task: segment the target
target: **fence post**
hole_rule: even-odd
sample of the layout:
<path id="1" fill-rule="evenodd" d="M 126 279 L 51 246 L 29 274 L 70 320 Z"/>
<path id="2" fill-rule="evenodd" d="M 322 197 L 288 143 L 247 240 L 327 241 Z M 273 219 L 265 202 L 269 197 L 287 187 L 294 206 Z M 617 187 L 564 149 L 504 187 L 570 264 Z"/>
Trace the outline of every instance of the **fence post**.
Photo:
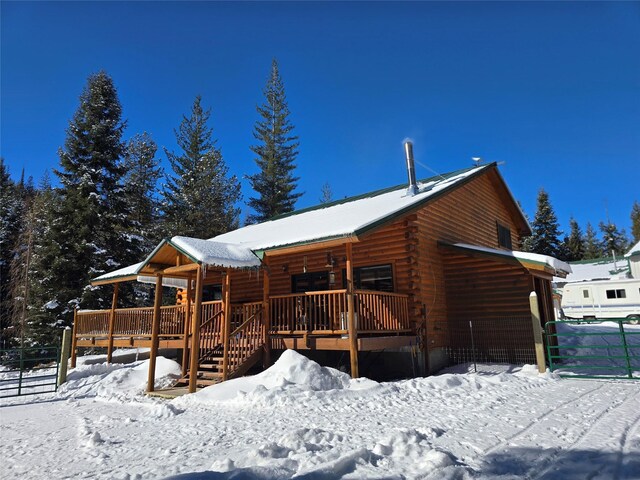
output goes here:
<path id="1" fill-rule="evenodd" d="M 72 335 L 72 331 L 70 327 L 66 327 L 63 332 L 61 354 L 59 368 L 58 372 L 57 387 L 66 382 L 68 362 L 71 346 Z"/>
<path id="2" fill-rule="evenodd" d="M 538 366 L 539 373 L 544 373 L 546 369 L 542 331 L 538 302 L 538 298 L 536 292 L 532 291 L 529 297 L 530 302 L 531 318 L 532 323 L 535 346 L 536 361 Z"/>
<path id="3" fill-rule="evenodd" d="M 631 366 L 627 343 L 626 336 L 623 325 L 623 319 L 618 319 L 620 334 L 621 334 L 622 344 L 624 349 L 626 364 L 627 366 L 628 378 L 633 379 L 633 370 Z"/>

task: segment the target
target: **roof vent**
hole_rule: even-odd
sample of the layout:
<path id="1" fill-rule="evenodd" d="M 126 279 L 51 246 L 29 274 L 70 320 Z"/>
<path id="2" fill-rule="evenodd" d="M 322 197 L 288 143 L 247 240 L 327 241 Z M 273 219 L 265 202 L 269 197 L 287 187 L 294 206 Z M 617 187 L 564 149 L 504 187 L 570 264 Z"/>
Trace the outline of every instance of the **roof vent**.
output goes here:
<path id="1" fill-rule="evenodd" d="M 408 184 L 407 195 L 413 196 L 417 194 L 418 190 L 415 172 L 414 160 L 413 155 L 413 146 L 411 141 L 405 141 L 404 145 L 406 158 L 408 178 Z"/>

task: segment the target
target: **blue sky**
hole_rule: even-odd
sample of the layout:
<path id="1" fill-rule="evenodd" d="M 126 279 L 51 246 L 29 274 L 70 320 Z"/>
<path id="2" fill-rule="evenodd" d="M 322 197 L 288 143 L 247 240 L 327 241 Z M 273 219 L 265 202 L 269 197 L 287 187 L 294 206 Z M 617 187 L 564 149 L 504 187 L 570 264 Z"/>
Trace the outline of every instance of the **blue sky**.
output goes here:
<path id="1" fill-rule="evenodd" d="M 534 214 L 537 189 L 546 188 L 564 229 L 571 214 L 584 226 L 589 219 L 594 224 L 607 217 L 628 230 L 632 202 L 640 199 L 640 2 L 440 3 L 332 3 L 14 2 L 1 2 L 1 153 L 15 178 L 23 168 L 36 179 L 58 165 L 57 149 L 63 144 L 66 129 L 88 75 L 103 68 L 115 79 L 127 124 L 126 138 L 147 130 L 161 147 L 176 149 L 174 130 L 198 93 L 212 110 L 211 127 L 231 171 L 241 177 L 256 171 L 251 151 L 252 131 L 272 57 L 278 58 L 301 148 L 298 160 L 299 190 L 305 192 L 297 207 L 318 203 L 322 184 L 330 182 L 335 199 L 406 181 L 401 141 L 412 137 L 417 161 L 440 173 L 469 166 L 473 156 L 504 163 L 500 170 L 529 215 Z M 418 164 L 418 177 L 432 176 L 429 170 Z M 242 180 L 245 200 L 252 194 L 248 182 Z"/>

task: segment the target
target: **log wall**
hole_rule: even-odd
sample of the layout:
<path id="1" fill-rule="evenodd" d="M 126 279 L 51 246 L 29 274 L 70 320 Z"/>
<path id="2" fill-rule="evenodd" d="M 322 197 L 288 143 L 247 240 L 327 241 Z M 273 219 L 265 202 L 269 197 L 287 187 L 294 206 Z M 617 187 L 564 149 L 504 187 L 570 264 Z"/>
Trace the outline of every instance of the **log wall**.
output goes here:
<path id="1" fill-rule="evenodd" d="M 494 248 L 498 248 L 497 222 L 510 227 L 513 249 L 517 249 L 520 244 L 518 226 L 511 200 L 501 186 L 495 171 L 489 171 L 430 203 L 418 212 L 415 224 L 418 240 L 418 282 L 420 286 L 418 295 L 426 312 L 425 341 L 429 350 L 449 346 L 450 340 L 447 299 L 448 293 L 445 278 L 445 265 L 450 253 L 438 248 L 438 241 L 467 243 Z M 521 273 L 524 279 L 528 276 L 523 268 Z M 500 299 L 496 298 L 494 303 L 498 305 Z"/>

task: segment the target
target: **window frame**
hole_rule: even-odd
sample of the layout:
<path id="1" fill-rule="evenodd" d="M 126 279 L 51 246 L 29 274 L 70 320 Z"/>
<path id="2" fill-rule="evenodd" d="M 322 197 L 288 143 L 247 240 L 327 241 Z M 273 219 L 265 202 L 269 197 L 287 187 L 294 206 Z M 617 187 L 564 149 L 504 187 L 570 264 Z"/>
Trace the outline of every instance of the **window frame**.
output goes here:
<path id="1" fill-rule="evenodd" d="M 354 284 L 354 290 L 364 290 L 385 292 L 392 293 L 396 292 L 394 264 L 388 263 L 369 265 L 365 265 L 353 268 Z M 390 281 L 390 289 L 368 288 L 362 288 L 362 271 L 368 269 L 380 269 L 382 268 L 388 268 Z M 343 288 L 347 289 L 346 280 L 346 269 L 342 269 Z M 374 283 L 378 283 L 379 279 L 373 279 Z"/>
<path id="2" fill-rule="evenodd" d="M 513 250 L 513 243 L 511 235 L 511 228 L 499 221 L 496 221 L 497 236 L 498 244 L 498 248 L 503 248 L 509 250 Z"/>

